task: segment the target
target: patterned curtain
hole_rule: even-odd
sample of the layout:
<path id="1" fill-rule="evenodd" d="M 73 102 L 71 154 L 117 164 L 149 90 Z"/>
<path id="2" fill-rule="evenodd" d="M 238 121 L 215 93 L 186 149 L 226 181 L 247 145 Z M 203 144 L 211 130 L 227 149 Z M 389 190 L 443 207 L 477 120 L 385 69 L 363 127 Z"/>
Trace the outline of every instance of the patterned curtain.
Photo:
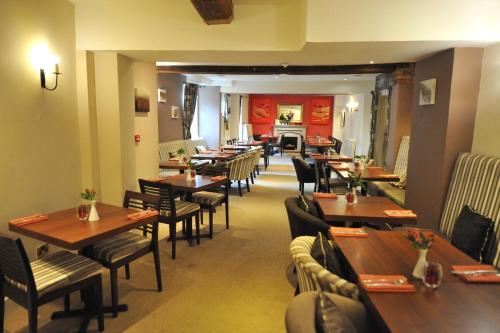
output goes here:
<path id="1" fill-rule="evenodd" d="M 191 133 L 190 128 L 192 124 L 194 115 L 195 113 L 198 96 L 198 85 L 191 83 L 185 83 L 184 90 L 183 113 L 183 135 L 184 139 L 191 139 Z"/>
<path id="2" fill-rule="evenodd" d="M 375 139 L 376 125 L 377 111 L 378 97 L 378 93 L 375 91 L 371 91 L 372 98 L 371 109 L 371 115 L 370 136 L 370 142 L 368 156 L 371 160 L 373 158 L 374 152 L 374 145 Z"/>

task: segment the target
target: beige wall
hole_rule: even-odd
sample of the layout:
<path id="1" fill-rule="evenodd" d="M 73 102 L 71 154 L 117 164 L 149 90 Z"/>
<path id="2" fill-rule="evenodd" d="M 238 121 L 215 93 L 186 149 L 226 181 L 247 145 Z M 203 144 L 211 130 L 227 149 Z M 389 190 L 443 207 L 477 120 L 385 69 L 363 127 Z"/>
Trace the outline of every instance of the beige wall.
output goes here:
<path id="1" fill-rule="evenodd" d="M 158 128 L 159 142 L 163 142 L 183 139 L 182 114 L 182 108 L 183 104 L 182 97 L 182 90 L 185 79 L 184 75 L 161 73 L 157 75 L 157 80 L 158 88 L 167 89 L 167 98 L 166 103 L 158 103 Z M 179 107 L 179 118 L 174 120 L 171 116 L 171 109 L 173 105 Z"/>
<path id="2" fill-rule="evenodd" d="M 1 112 L 0 131 L 1 135 L 0 146 L 0 182 L 2 190 L 0 192 L 0 232 L 4 233 L 8 230 L 7 221 L 12 218 L 37 213 L 49 212 L 75 206 L 79 200 L 79 193 L 81 189 L 78 123 L 75 86 L 75 39 L 73 5 L 64 0 L 2 0 L 0 6 L 0 71 L 3 82 L 0 90 Z M 44 42 L 61 59 L 60 66 L 62 73 L 57 90 L 51 92 L 40 88 L 39 71 L 30 64 L 30 50 L 37 42 Z M 22 237 L 29 255 L 34 254 L 34 245 L 42 242 Z"/>
<path id="3" fill-rule="evenodd" d="M 500 156 L 500 43 L 484 49 L 483 62 L 481 80 L 475 125 L 472 152 L 498 156 Z"/>

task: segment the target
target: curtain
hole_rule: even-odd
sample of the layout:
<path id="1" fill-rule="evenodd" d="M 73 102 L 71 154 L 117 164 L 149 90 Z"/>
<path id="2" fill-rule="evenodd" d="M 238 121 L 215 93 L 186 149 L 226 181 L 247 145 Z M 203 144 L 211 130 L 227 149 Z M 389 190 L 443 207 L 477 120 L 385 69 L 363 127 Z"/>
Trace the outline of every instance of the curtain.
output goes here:
<path id="1" fill-rule="evenodd" d="M 371 107 L 370 138 L 370 142 L 368 156 L 371 160 L 373 158 L 374 152 L 375 133 L 376 129 L 377 108 L 378 100 L 378 95 L 376 91 L 371 91 L 372 99 Z"/>
<path id="2" fill-rule="evenodd" d="M 184 139 L 191 139 L 191 133 L 190 129 L 192 124 L 196 108 L 196 105 L 198 97 L 198 85 L 191 83 L 185 83 L 184 90 L 183 113 L 183 135 Z"/>

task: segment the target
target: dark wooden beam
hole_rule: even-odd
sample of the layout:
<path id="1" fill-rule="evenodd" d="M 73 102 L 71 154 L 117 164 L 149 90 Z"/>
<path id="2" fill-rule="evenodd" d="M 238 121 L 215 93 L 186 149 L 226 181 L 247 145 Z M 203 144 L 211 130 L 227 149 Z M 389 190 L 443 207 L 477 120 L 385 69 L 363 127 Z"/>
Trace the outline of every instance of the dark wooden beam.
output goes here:
<path id="1" fill-rule="evenodd" d="M 198 65 L 176 66 L 157 66 L 157 72 L 162 73 L 200 74 L 221 74 L 244 75 L 277 75 L 281 74 L 292 75 L 317 75 L 350 74 L 364 74 L 387 73 L 391 73 L 397 69 L 413 67 L 413 63 L 390 63 L 388 64 L 350 65 L 343 65 L 333 66 L 329 65 L 309 66 L 240 66 Z"/>
<path id="2" fill-rule="evenodd" d="M 190 0 L 206 24 L 210 25 L 221 24 L 229 24 L 233 19 L 233 5 L 232 0 Z"/>

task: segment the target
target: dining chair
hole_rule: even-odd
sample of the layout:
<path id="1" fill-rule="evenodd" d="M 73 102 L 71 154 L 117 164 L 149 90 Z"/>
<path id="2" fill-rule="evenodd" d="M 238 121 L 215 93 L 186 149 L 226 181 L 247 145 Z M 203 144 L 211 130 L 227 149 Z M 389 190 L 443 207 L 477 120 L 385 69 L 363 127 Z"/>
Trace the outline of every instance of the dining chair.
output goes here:
<path id="1" fill-rule="evenodd" d="M 309 165 L 305 160 L 296 156 L 292 156 L 292 162 L 296 173 L 297 179 L 299 183 L 299 190 L 304 195 L 304 189 L 305 183 L 314 183 L 314 192 L 316 189 L 316 174 L 314 168 Z"/>
<path id="2" fill-rule="evenodd" d="M 230 167 L 230 180 L 237 182 L 238 186 L 239 195 L 242 196 L 241 180 L 246 180 L 246 186 L 248 193 L 250 190 L 249 185 L 249 181 L 248 177 L 249 177 L 248 159 L 246 156 L 242 156 L 231 160 L 226 164 Z"/>
<path id="3" fill-rule="evenodd" d="M 201 174 L 204 176 L 227 176 L 227 182 L 220 187 L 213 190 L 193 193 L 192 201 L 200 205 L 201 211 L 201 222 L 203 225 L 203 208 L 209 211 L 209 238 L 213 239 L 213 214 L 217 206 L 225 205 L 226 230 L 229 228 L 229 192 L 230 182 L 229 178 L 230 172 L 230 168 L 224 165 L 208 166 L 201 168 Z"/>
<path id="4" fill-rule="evenodd" d="M 160 213 L 158 216 L 158 221 L 169 225 L 170 240 L 172 244 L 172 259 L 176 259 L 176 224 L 192 218 L 195 217 L 196 233 L 197 244 L 200 244 L 200 225 L 199 221 L 200 207 L 198 204 L 180 200 L 175 200 L 176 194 L 173 190 L 171 184 L 155 181 L 151 181 L 143 179 L 139 179 L 139 184 L 141 192 L 160 196 Z"/>
<path id="5" fill-rule="evenodd" d="M 106 239 L 95 244 L 92 249 L 93 258 L 110 270 L 110 277 L 112 308 L 113 317 L 116 317 L 118 313 L 118 283 L 117 272 L 119 268 L 125 266 L 126 274 L 126 278 L 130 280 L 130 274 L 129 263 L 152 252 L 154 258 L 157 282 L 158 291 L 162 291 L 161 271 L 158 244 L 158 219 L 157 220 L 137 228 L 142 234 L 134 232 L 126 232 L 114 237 Z M 160 198 L 156 195 L 126 191 L 124 196 L 123 207 L 144 210 L 149 209 L 160 210 Z"/>
<path id="6" fill-rule="evenodd" d="M 263 147 L 260 154 L 260 158 L 263 158 L 264 164 L 264 170 L 267 170 L 267 168 L 269 164 L 269 144 L 268 142 L 264 142 L 263 145 Z"/>
<path id="7" fill-rule="evenodd" d="M 281 157 L 283 153 L 282 144 L 283 134 L 279 134 L 277 139 L 276 142 L 270 143 L 269 147 L 270 147 L 272 153 L 274 156 L 274 149 L 277 148 L 278 148 L 281 155 Z"/>
<path id="8" fill-rule="evenodd" d="M 67 296 L 73 292 L 88 288 L 92 289 L 95 304 L 99 331 L 104 331 L 104 322 L 102 302 L 102 287 L 101 276 L 102 266 L 97 262 L 87 258 L 68 251 L 61 251 L 30 263 L 21 240 L 0 236 L 0 331 L 4 332 L 5 296 L 28 310 L 29 321 L 28 326 L 28 332 L 33 333 L 37 331 L 38 311 L 40 306 L 59 298 Z M 69 303 L 65 303 L 65 310 L 69 310 Z M 89 317 L 94 314 L 88 313 Z"/>

